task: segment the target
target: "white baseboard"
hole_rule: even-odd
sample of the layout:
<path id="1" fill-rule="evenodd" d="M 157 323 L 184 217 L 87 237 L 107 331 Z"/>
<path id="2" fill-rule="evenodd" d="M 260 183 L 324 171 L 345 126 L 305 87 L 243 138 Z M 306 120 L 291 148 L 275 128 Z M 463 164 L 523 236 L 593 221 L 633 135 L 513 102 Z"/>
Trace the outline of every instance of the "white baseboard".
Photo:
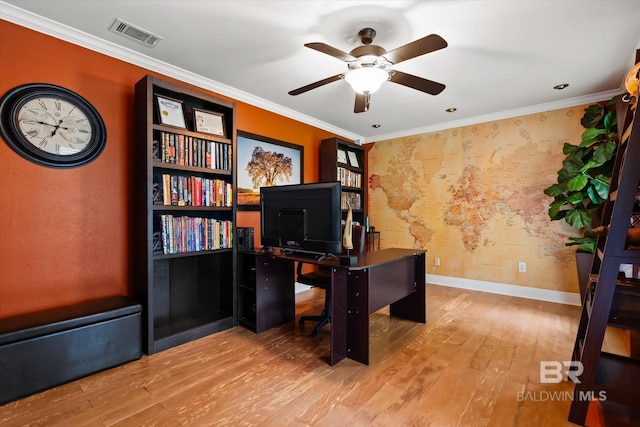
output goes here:
<path id="1" fill-rule="evenodd" d="M 305 285 L 298 282 L 295 282 L 295 294 L 306 291 L 312 288 L 311 286 Z"/>
<path id="2" fill-rule="evenodd" d="M 482 281 L 429 274 L 426 274 L 426 283 L 485 292 L 551 302 L 579 306 L 581 305 L 580 295 L 576 293 L 535 288 Z"/>
<path id="3" fill-rule="evenodd" d="M 544 301 L 579 306 L 581 305 L 580 295 L 576 293 L 535 288 L 482 281 L 429 274 L 426 274 L 426 283 L 485 292 Z M 299 293 L 311 289 L 311 287 L 297 282 L 295 284 L 295 293 Z"/>

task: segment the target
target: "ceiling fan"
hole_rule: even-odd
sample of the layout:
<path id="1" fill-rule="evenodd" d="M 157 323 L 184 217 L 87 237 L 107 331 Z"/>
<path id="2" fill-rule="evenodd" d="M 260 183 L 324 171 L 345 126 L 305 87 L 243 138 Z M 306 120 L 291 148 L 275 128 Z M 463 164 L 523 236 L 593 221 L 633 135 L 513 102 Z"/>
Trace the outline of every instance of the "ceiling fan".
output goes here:
<path id="1" fill-rule="evenodd" d="M 349 82 L 356 92 L 354 113 L 366 112 L 369 108 L 370 97 L 381 85 L 385 81 L 389 81 L 427 93 L 437 95 L 445 89 L 445 85 L 413 75 L 388 68 L 401 62 L 447 47 L 447 42 L 437 34 L 432 34 L 412 42 L 388 52 L 382 47 L 372 44 L 376 31 L 371 28 L 364 28 L 358 34 L 363 45 L 355 48 L 348 53 L 321 42 L 306 43 L 305 46 L 347 62 L 349 72 L 335 75 L 288 92 L 291 95 L 297 95 L 338 80 L 344 79 Z"/>

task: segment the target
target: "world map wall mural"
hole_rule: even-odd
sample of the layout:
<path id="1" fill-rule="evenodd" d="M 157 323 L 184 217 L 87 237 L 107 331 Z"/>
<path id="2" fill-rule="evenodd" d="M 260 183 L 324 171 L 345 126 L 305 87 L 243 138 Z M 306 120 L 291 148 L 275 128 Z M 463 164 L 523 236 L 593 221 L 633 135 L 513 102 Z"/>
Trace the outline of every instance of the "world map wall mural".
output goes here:
<path id="1" fill-rule="evenodd" d="M 551 199 L 542 192 L 554 181 L 563 159 L 562 148 L 565 142 L 578 145 L 583 129 L 579 122 L 586 105 L 374 143 L 368 153 L 369 183 L 369 213 L 371 222 L 381 234 L 382 246 L 427 249 L 427 273 L 483 281 L 578 293 L 574 248 L 566 247 L 567 237 L 576 235 L 576 231 L 560 221 L 550 221 L 547 211 Z M 527 262 L 527 272 L 518 271 L 519 262 Z M 435 267 L 433 260 L 439 257 L 442 265 Z"/>

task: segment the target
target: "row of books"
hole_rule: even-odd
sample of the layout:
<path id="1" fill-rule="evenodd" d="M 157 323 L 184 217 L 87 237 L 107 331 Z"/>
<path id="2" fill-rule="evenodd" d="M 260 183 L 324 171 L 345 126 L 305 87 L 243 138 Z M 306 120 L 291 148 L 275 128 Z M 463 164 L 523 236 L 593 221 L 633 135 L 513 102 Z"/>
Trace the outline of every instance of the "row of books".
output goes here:
<path id="1" fill-rule="evenodd" d="M 156 227 L 159 227 L 159 231 L 154 234 L 159 238 L 159 242 L 154 242 L 154 252 L 164 254 L 174 254 L 181 253 L 223 249 L 232 247 L 232 222 L 225 220 L 219 220 L 211 218 L 166 215 L 158 215 Z"/>
<path id="2" fill-rule="evenodd" d="M 347 210 L 349 204 L 353 210 L 358 210 L 362 209 L 361 200 L 361 194 L 357 193 L 349 192 L 341 192 L 341 207 L 343 210 Z"/>
<path id="3" fill-rule="evenodd" d="M 155 159 L 164 163 L 224 170 L 231 170 L 233 164 L 232 157 L 232 147 L 230 144 L 206 140 L 190 136 L 161 131 L 156 133 L 156 138 L 154 138 L 153 155 Z"/>
<path id="4" fill-rule="evenodd" d="M 169 206 L 194 206 L 217 207 L 232 207 L 233 195 L 232 184 L 220 179 L 213 179 L 195 176 L 187 176 L 167 174 L 154 175 L 154 185 L 153 204 Z"/>
<path id="5" fill-rule="evenodd" d="M 338 181 L 340 181 L 343 186 L 347 186 L 357 188 L 362 188 L 362 174 L 358 173 L 342 167 L 337 167 L 337 177 Z"/>

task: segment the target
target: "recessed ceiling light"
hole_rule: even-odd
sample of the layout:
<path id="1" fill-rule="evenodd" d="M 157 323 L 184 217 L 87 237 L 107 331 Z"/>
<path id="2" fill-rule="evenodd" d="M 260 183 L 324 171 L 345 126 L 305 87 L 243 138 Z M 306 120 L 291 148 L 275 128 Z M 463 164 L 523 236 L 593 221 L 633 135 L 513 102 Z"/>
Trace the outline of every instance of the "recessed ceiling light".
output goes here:
<path id="1" fill-rule="evenodd" d="M 564 84 L 559 84 L 553 87 L 554 89 L 558 90 L 562 90 L 569 86 L 569 84 L 567 83 L 562 83 Z"/>
<path id="2" fill-rule="evenodd" d="M 457 108 L 453 107 L 452 108 L 448 108 L 444 111 L 451 113 L 457 111 Z"/>
<path id="3" fill-rule="evenodd" d="M 381 126 L 380 124 L 373 124 L 372 127 L 377 129 L 378 128 L 382 127 Z"/>

